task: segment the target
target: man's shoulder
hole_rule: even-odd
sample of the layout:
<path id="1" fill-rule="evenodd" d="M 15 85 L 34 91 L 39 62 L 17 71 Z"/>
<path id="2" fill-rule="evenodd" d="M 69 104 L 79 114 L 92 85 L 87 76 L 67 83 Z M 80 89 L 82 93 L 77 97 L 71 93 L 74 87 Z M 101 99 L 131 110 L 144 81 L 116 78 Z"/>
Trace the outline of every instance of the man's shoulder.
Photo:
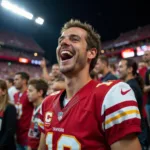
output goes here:
<path id="1" fill-rule="evenodd" d="M 103 77 L 102 78 L 103 83 L 105 81 L 113 80 L 117 80 L 117 77 L 110 72 L 109 72 Z"/>
<path id="2" fill-rule="evenodd" d="M 122 82 L 121 80 L 109 80 L 104 82 L 98 83 L 97 83 L 96 87 L 96 91 L 103 90 L 101 89 L 105 90 L 108 90 L 112 88 L 113 86 L 118 84 Z"/>
<path id="3" fill-rule="evenodd" d="M 19 92 L 16 92 L 14 95 L 14 97 L 18 97 L 19 96 Z"/>
<path id="4" fill-rule="evenodd" d="M 103 97 L 103 98 L 109 95 L 110 96 L 114 96 L 118 97 L 117 96 L 122 93 L 120 92 L 124 89 L 131 89 L 128 84 L 120 80 L 110 80 L 110 81 L 99 83 L 97 84 L 95 90 L 95 94 L 99 97 Z"/>
<path id="5" fill-rule="evenodd" d="M 116 80 L 118 78 L 116 76 L 111 73 L 109 73 L 109 76 L 111 80 Z"/>
<path id="6" fill-rule="evenodd" d="M 16 86 L 12 86 L 10 89 L 11 91 L 15 91 L 18 92 L 18 90 L 14 87 Z"/>

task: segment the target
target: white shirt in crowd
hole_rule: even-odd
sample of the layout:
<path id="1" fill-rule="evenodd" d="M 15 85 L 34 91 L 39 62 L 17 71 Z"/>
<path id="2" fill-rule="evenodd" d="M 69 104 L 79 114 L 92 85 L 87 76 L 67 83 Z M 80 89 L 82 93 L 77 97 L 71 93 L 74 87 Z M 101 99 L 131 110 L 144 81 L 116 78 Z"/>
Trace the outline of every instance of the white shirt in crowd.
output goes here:
<path id="1" fill-rule="evenodd" d="M 16 86 L 13 86 L 9 88 L 8 91 L 9 96 L 10 100 L 10 101 L 14 103 L 14 94 L 18 92 L 16 88 L 14 87 Z"/>

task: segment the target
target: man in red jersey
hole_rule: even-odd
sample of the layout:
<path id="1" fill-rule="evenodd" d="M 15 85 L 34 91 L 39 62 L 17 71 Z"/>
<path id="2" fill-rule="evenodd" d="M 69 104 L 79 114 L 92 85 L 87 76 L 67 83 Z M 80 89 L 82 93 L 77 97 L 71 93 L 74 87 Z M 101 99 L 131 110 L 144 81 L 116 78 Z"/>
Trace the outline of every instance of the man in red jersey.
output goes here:
<path id="1" fill-rule="evenodd" d="M 133 91 L 126 83 L 118 81 L 112 81 L 100 83 L 90 79 L 90 72 L 93 68 L 96 62 L 100 48 L 100 37 L 92 28 L 89 24 L 83 23 L 77 20 L 71 20 L 65 24 L 61 31 L 61 35 L 58 42 L 57 53 L 57 57 L 60 67 L 60 71 L 64 74 L 66 86 L 66 90 L 54 93 L 46 98 L 43 102 L 40 112 L 39 125 L 42 132 L 40 142 L 44 144 L 38 149 L 41 150 L 47 149 L 52 150 L 64 150 L 68 149 L 77 150 L 126 150 L 141 150 L 141 148 L 137 135 L 141 130 L 140 125 L 140 116 L 139 112 Z"/>
<path id="2" fill-rule="evenodd" d="M 29 102 L 27 95 L 27 86 L 29 78 L 29 75 L 27 73 L 23 72 L 17 72 L 14 79 L 14 83 L 17 90 L 19 90 L 19 92 L 14 95 L 14 101 L 17 111 L 17 120 L 18 118 L 17 125 L 17 134 L 16 132 L 17 140 L 17 150 L 26 150 L 27 148 L 27 142 L 28 132 L 32 115 L 33 110 L 33 106 L 32 103 Z"/>

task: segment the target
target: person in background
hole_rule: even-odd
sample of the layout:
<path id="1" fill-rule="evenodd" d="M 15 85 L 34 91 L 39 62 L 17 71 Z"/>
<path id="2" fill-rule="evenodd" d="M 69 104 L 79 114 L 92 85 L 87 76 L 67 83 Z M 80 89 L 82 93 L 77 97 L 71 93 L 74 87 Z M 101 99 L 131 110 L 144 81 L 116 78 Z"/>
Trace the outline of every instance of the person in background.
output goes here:
<path id="1" fill-rule="evenodd" d="M 147 65 L 145 61 L 143 60 L 141 60 L 138 64 L 138 71 L 140 75 L 143 79 L 145 79 L 145 75 L 147 71 L 148 67 L 147 69 Z"/>
<path id="2" fill-rule="evenodd" d="M 143 58 L 146 63 L 147 63 L 147 68 L 148 66 L 145 76 L 145 83 L 144 92 L 147 93 L 147 101 L 146 108 L 147 116 L 149 125 L 150 127 L 150 51 L 145 51 Z"/>
<path id="3" fill-rule="evenodd" d="M 143 80 L 145 80 L 145 76 L 148 69 L 147 64 L 145 61 L 145 56 L 143 56 L 143 58 L 138 64 L 138 72 L 140 76 L 141 76 Z M 147 92 L 144 92 L 143 95 L 143 117 L 146 118 L 147 118 L 148 114 L 147 116 L 146 107 L 145 107 L 147 104 L 148 96 Z"/>
<path id="4" fill-rule="evenodd" d="M 57 81 L 53 81 L 52 85 L 51 86 L 53 92 L 60 91 L 60 90 L 64 90 L 65 88 L 65 82 L 63 80 L 59 80 Z"/>
<path id="5" fill-rule="evenodd" d="M 118 80 L 118 72 L 116 68 L 116 65 L 111 63 L 110 65 L 109 63 L 109 69 L 112 74 L 117 77 Z"/>
<path id="6" fill-rule="evenodd" d="M 90 72 L 90 74 L 91 78 L 96 81 L 100 80 L 98 79 L 98 75 L 94 69 Z"/>
<path id="7" fill-rule="evenodd" d="M 16 113 L 16 109 L 14 105 L 10 103 L 9 98 L 8 92 L 7 90 L 7 86 L 5 81 L 0 79 L 0 150 L 16 150 L 15 137 L 16 129 L 16 125 L 17 117 L 16 119 L 17 114 Z"/>
<path id="8" fill-rule="evenodd" d="M 49 75 L 48 70 L 46 66 L 46 61 L 43 57 L 43 60 L 41 62 L 41 66 L 43 74 L 44 75 L 42 75 L 44 79 L 48 81 L 52 81 L 60 77 L 61 75 L 59 69 L 59 65 L 58 64 L 54 64 L 52 67 L 50 74 Z"/>
<path id="9" fill-rule="evenodd" d="M 11 102 L 14 103 L 14 97 L 15 93 L 17 93 L 18 92 L 14 85 L 14 79 L 10 78 L 6 79 L 6 82 L 7 84 L 9 97 Z"/>
<path id="10" fill-rule="evenodd" d="M 109 65 L 108 58 L 105 56 L 99 56 L 97 62 L 95 66 L 95 69 L 98 71 L 96 72 L 102 74 L 102 76 L 100 80 L 102 82 L 104 82 L 110 80 L 117 80 L 117 77 L 111 73 L 109 69 Z"/>
<path id="11" fill-rule="evenodd" d="M 137 73 L 138 67 L 137 63 L 132 59 L 122 59 L 119 63 L 119 65 L 118 69 L 120 78 L 121 79 L 125 82 L 130 85 L 130 86 L 134 92 L 138 105 L 139 111 L 140 109 L 141 118 L 142 122 L 141 120 L 142 126 L 141 124 L 142 129 L 142 133 L 139 135 L 139 139 L 143 150 L 148 150 L 148 132 L 148 126 L 146 118 L 143 117 L 143 108 L 144 110 L 143 101 L 143 94 L 144 86 L 144 82 L 141 76 Z"/>
<path id="12" fill-rule="evenodd" d="M 30 79 L 28 86 L 28 90 L 27 94 L 30 102 L 33 103 L 34 108 L 31 121 L 30 126 L 30 128 L 28 134 L 28 150 L 37 150 L 39 146 L 40 136 L 41 133 L 40 132 L 38 128 L 38 118 L 39 112 L 41 105 L 42 102 L 46 95 L 48 89 L 48 85 L 44 80 L 40 79 L 32 79 L 31 81 Z"/>
<path id="13" fill-rule="evenodd" d="M 14 101 L 17 111 L 17 130 L 16 134 L 17 142 L 17 150 L 26 150 L 27 148 L 27 142 L 28 133 L 30 125 L 31 117 L 32 117 L 33 107 L 32 103 L 30 103 L 28 98 L 27 95 L 27 88 L 28 84 L 29 76 L 27 73 L 23 72 L 19 72 L 15 74 L 14 83 L 14 84 L 16 88 L 19 92 L 17 92 L 14 96 Z"/>

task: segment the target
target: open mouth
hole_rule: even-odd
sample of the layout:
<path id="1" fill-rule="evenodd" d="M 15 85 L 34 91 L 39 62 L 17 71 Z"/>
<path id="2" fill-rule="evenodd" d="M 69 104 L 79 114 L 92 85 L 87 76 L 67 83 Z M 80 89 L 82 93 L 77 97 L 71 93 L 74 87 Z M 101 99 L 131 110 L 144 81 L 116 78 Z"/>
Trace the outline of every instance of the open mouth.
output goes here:
<path id="1" fill-rule="evenodd" d="M 73 56 L 73 53 L 67 50 L 63 50 L 62 52 L 61 50 L 60 57 L 62 61 L 68 60 L 72 58 L 73 58 L 74 54 Z"/>

